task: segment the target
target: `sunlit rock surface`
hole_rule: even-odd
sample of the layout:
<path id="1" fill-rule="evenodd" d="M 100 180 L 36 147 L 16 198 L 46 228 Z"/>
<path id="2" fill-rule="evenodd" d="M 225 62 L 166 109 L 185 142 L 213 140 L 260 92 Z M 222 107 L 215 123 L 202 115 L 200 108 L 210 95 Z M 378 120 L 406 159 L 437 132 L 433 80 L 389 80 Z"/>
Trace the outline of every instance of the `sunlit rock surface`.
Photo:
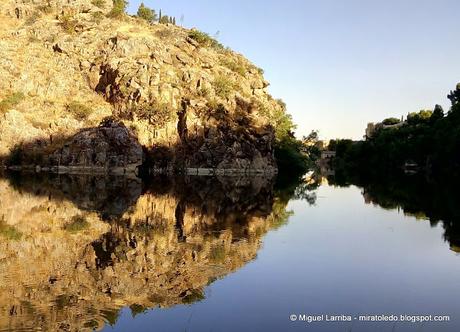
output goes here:
<path id="1" fill-rule="evenodd" d="M 121 121 L 134 132 L 140 144 L 150 151 L 149 159 L 154 167 L 178 167 L 229 169 L 258 169 L 269 173 L 277 172 L 274 157 L 274 127 L 284 112 L 284 105 L 270 96 L 262 71 L 243 56 L 209 40 L 200 43 L 191 37 L 196 31 L 168 24 L 149 24 L 141 19 L 128 16 L 118 19 L 107 17 L 112 1 L 96 7 L 91 0 L 66 1 L 62 0 L 3 0 L 0 5 L 0 101 L 16 93 L 22 94 L 17 103 L 0 112 L 0 155 L 6 155 L 20 143 L 38 154 L 20 161 L 25 164 L 39 164 L 50 161 L 47 157 L 82 130 L 97 126 L 103 119 L 109 116 Z"/>

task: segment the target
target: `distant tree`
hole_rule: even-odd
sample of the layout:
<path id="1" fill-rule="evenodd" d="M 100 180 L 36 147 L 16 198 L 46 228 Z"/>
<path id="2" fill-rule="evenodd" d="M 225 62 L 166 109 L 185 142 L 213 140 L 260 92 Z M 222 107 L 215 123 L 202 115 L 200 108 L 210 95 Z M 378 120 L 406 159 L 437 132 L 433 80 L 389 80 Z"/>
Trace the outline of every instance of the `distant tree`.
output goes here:
<path id="1" fill-rule="evenodd" d="M 321 153 L 320 147 L 318 145 L 319 139 L 319 135 L 318 131 L 312 130 L 309 135 L 303 137 L 302 140 L 302 152 L 304 152 L 308 157 L 310 162 L 314 163 L 320 157 Z"/>
<path id="2" fill-rule="evenodd" d="M 448 96 L 448 99 L 451 101 L 452 105 L 452 106 L 459 103 L 460 101 L 460 83 L 458 83 L 456 87 L 456 90 L 452 91 L 451 90 Z"/>
<path id="3" fill-rule="evenodd" d="M 176 25 L 176 17 L 174 17 L 173 20 L 173 24 Z"/>
<path id="4" fill-rule="evenodd" d="M 145 6 L 144 3 L 141 3 L 139 7 L 137 12 L 137 16 L 145 20 L 150 23 L 154 22 L 157 19 L 155 11 Z"/>
<path id="5" fill-rule="evenodd" d="M 128 6 L 128 1 L 126 0 L 112 0 L 113 2 L 113 7 L 111 11 L 108 15 L 109 16 L 114 18 L 118 18 L 125 14 L 127 6 Z"/>
<path id="6" fill-rule="evenodd" d="M 280 172 L 288 172 L 292 175 L 297 174 L 304 174 L 308 167 L 308 157 L 303 150 L 303 142 L 295 138 L 294 131 L 296 127 L 292 119 L 291 115 L 286 112 L 287 105 L 280 99 L 276 100 L 278 105 L 270 116 L 270 122 L 272 123 L 275 130 L 275 156 Z"/>
<path id="7" fill-rule="evenodd" d="M 353 148 L 354 142 L 350 139 L 340 139 L 336 141 L 335 152 L 336 150 L 336 155 L 338 158 L 342 158 L 343 157 Z"/>
<path id="8" fill-rule="evenodd" d="M 393 118 L 388 118 L 382 121 L 384 122 L 381 122 L 385 125 L 394 125 L 400 123 L 400 119 L 392 117 Z"/>
<path id="9" fill-rule="evenodd" d="M 161 22 L 162 16 L 162 11 L 160 8 L 159 13 L 158 21 Z"/>
<path id="10" fill-rule="evenodd" d="M 305 145 L 312 145 L 318 142 L 319 136 L 318 131 L 312 130 L 309 135 L 303 137 L 302 140 Z"/>
<path id="11" fill-rule="evenodd" d="M 338 139 L 332 139 L 334 140 L 330 140 L 328 147 L 328 150 L 332 151 L 336 151 L 336 150 Z"/>
<path id="12" fill-rule="evenodd" d="M 426 123 L 431 117 L 433 113 L 433 111 L 429 110 L 422 110 L 417 113 L 418 112 L 412 112 L 408 114 L 407 118 L 407 122 L 412 125 L 418 124 L 421 123 Z"/>
<path id="13" fill-rule="evenodd" d="M 438 120 L 443 118 L 444 116 L 444 111 L 441 105 L 435 105 L 435 107 L 431 116 L 430 119 L 431 122 L 434 122 Z"/>
<path id="14" fill-rule="evenodd" d="M 163 15 L 159 21 L 159 23 L 164 24 L 168 24 L 169 22 L 169 16 L 167 15 Z"/>

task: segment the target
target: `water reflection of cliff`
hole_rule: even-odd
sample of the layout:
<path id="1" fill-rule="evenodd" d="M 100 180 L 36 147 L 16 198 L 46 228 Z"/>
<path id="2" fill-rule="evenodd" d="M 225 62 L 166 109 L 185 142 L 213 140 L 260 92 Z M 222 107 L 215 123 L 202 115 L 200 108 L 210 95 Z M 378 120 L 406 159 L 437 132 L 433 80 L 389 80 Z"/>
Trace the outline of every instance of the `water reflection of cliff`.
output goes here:
<path id="1" fill-rule="evenodd" d="M 274 196 L 272 184 L 264 179 L 218 180 L 209 178 L 172 180 L 157 179 L 148 184 L 142 183 L 136 179 L 122 178 L 101 179 L 93 177 L 77 177 L 59 176 L 38 178 L 21 176 L 0 181 L 0 330 L 19 330 L 40 329 L 48 331 L 76 331 L 98 329 L 115 322 L 122 307 L 129 306 L 134 314 L 150 308 L 192 303 L 203 299 L 206 285 L 236 270 L 256 257 L 263 235 L 269 230 L 285 222 L 289 214 L 285 211 L 287 201 Z"/>
<path id="2" fill-rule="evenodd" d="M 460 192 L 458 189 L 460 186 L 460 179 L 450 178 L 427 178 L 421 175 L 399 175 L 395 174 L 388 176 L 378 178 L 374 177 L 367 177 L 355 175 L 351 176 L 338 173 L 335 177 L 328 178 L 329 182 L 336 185 L 345 186 L 352 184 L 363 188 L 363 196 L 367 204 L 375 204 L 385 209 L 400 209 L 407 215 L 415 216 L 418 219 L 423 219 L 428 220 L 433 227 L 441 223 L 445 230 L 444 238 L 449 244 L 453 251 L 460 252 Z"/>

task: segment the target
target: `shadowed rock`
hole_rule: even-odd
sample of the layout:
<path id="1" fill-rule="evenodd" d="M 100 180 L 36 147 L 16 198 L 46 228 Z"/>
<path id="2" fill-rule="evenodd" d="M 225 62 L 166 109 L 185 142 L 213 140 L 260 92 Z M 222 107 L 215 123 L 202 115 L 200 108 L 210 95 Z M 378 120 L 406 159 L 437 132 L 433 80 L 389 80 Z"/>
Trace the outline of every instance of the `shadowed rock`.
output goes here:
<path id="1" fill-rule="evenodd" d="M 86 129 L 81 131 L 64 143 L 64 146 L 53 153 L 51 160 L 53 165 L 68 166 L 75 169 L 89 167 L 87 168 L 99 169 L 108 171 L 113 170 L 132 171 L 143 164 L 143 152 L 142 147 L 136 138 L 123 123 L 108 119 L 102 122 L 99 127 Z"/>

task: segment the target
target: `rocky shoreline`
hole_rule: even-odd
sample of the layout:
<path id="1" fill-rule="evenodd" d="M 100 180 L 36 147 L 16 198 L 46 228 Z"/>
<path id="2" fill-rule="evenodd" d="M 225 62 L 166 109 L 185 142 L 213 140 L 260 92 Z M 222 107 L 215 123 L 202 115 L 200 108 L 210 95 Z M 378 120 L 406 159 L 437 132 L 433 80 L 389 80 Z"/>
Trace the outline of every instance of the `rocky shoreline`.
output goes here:
<path id="1" fill-rule="evenodd" d="M 4 170 L 33 173 L 46 173 L 59 174 L 82 175 L 113 175 L 138 176 L 140 175 L 138 167 L 123 168 L 119 167 L 115 168 L 97 167 L 73 166 L 50 166 L 52 167 L 35 165 L 12 165 L 10 166 L 3 166 Z M 179 174 L 193 176 L 263 176 L 275 176 L 278 172 L 277 168 L 255 169 L 224 169 L 202 168 L 189 168 L 182 170 L 175 170 L 171 168 L 167 169 L 154 168 L 150 168 L 145 171 L 151 175 L 172 175 Z"/>

